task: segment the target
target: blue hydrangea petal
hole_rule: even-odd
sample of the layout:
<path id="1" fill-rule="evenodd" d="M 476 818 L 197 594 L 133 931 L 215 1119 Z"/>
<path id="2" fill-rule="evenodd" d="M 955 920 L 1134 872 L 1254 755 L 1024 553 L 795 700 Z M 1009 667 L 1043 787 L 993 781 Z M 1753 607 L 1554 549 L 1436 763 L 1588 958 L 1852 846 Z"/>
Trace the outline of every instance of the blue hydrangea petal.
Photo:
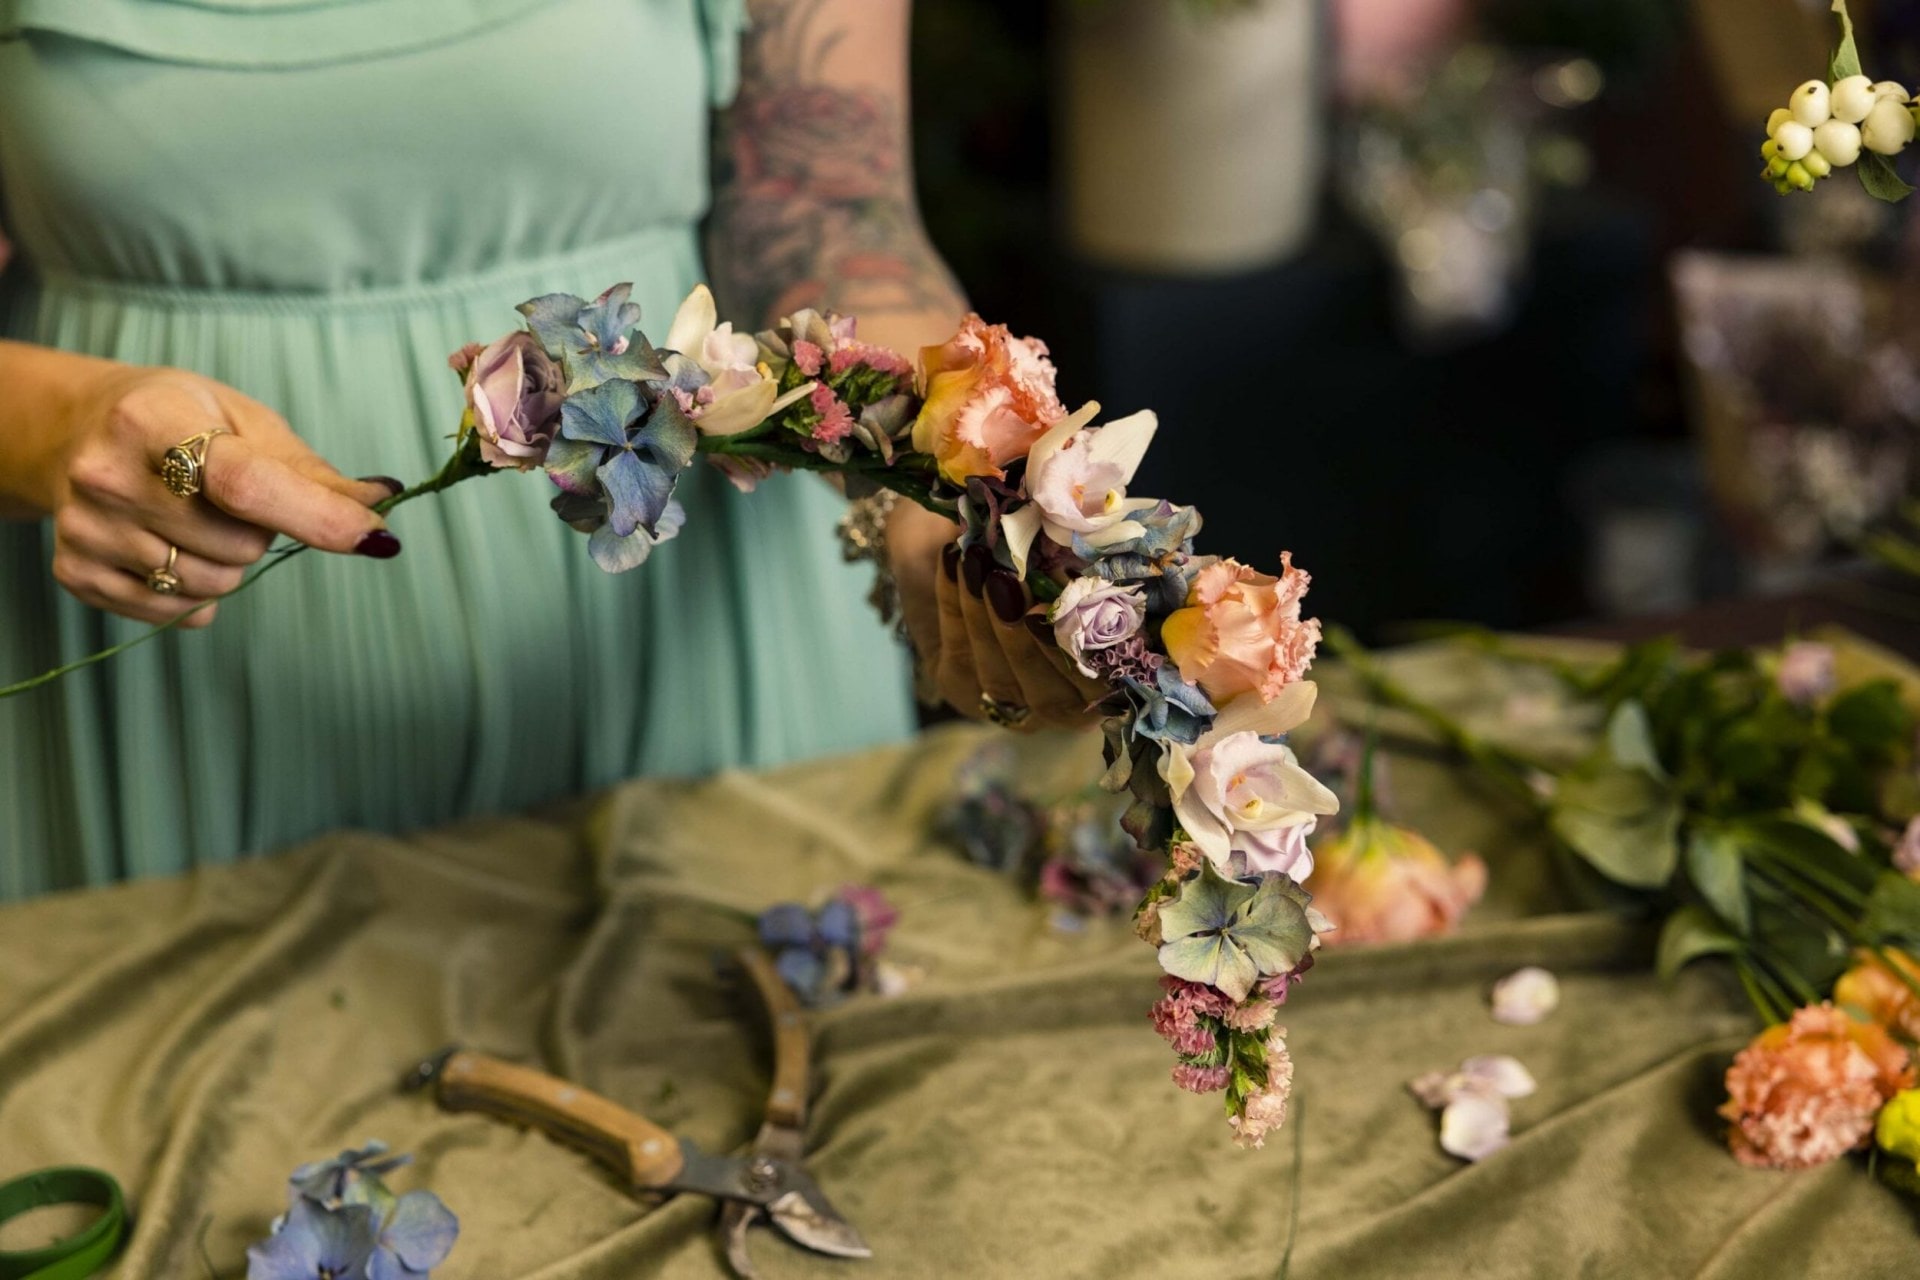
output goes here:
<path id="1" fill-rule="evenodd" d="M 424 1273 L 441 1263 L 451 1251 L 459 1233 L 459 1220 L 432 1191 L 416 1190 L 400 1198 L 379 1237 L 382 1248 L 391 1250 L 409 1270 Z"/>
<path id="2" fill-rule="evenodd" d="M 580 315 L 588 304 L 581 298 L 564 293 L 546 295 L 521 303 L 517 309 L 527 320 L 528 326 L 551 359 L 562 359 L 581 343 Z"/>
<path id="3" fill-rule="evenodd" d="M 562 407 L 561 434 L 562 439 L 623 449 L 629 442 L 628 428 L 639 418 L 644 408 L 640 388 L 632 382 L 617 379 L 565 397 Z"/>
<path id="4" fill-rule="evenodd" d="M 849 903 L 841 899 L 834 899 L 826 904 L 817 915 L 816 927 L 819 937 L 830 946 L 855 951 L 860 945 L 860 924 L 858 914 Z"/>
<path id="5" fill-rule="evenodd" d="M 804 1002 L 811 1003 L 817 1001 L 825 975 L 825 968 L 821 959 L 810 950 L 790 947 L 776 955 L 776 968 L 782 978 Z"/>
<path id="6" fill-rule="evenodd" d="M 602 497 L 596 472 L 607 455 L 607 448 L 597 444 L 575 442 L 563 438 L 552 441 L 547 454 L 545 468 L 550 480 L 568 494 L 594 498 Z"/>
<path id="7" fill-rule="evenodd" d="M 645 424 L 634 437 L 635 447 L 644 447 L 662 463 L 675 471 L 683 469 L 692 462 L 698 448 L 699 432 L 694 423 L 680 408 L 677 400 L 670 396 L 662 396 L 649 413 Z"/>
<path id="8" fill-rule="evenodd" d="M 758 927 L 760 940 L 768 949 L 778 950 L 790 947 L 809 948 L 814 940 L 815 929 L 813 916 L 805 907 L 797 903 L 779 903 L 768 908 L 759 916 Z"/>
<path id="9" fill-rule="evenodd" d="M 620 450 L 614 454 L 595 472 L 610 502 L 609 525 L 617 536 L 627 537 L 640 528 L 652 533 L 673 494 L 677 476 L 629 450 Z"/>

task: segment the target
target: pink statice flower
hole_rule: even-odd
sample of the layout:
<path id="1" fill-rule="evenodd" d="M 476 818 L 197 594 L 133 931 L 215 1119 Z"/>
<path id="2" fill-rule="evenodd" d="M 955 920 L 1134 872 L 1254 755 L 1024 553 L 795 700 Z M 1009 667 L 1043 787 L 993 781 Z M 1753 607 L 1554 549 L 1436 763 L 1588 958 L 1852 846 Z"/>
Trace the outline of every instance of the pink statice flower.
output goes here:
<path id="1" fill-rule="evenodd" d="M 812 391 L 808 400 L 820 419 L 812 428 L 812 438 L 823 444 L 837 444 L 851 434 L 854 428 L 854 420 L 845 403 L 825 384 L 817 384 Z"/>
<path id="2" fill-rule="evenodd" d="M 1174 1083 L 1183 1090 L 1198 1094 L 1216 1092 L 1226 1088 L 1230 1077 L 1229 1069 L 1225 1066 L 1205 1066 L 1182 1063 L 1174 1066 L 1171 1073 Z"/>
<path id="3" fill-rule="evenodd" d="M 868 957 L 876 956 L 885 948 L 889 935 L 900 919 L 900 913 L 883 891 L 873 885 L 849 884 L 841 888 L 835 896 L 839 900 L 847 903 L 853 908 L 860 926 L 861 951 Z"/>
<path id="4" fill-rule="evenodd" d="M 899 378 L 910 378 L 914 371 L 912 366 L 900 353 L 849 338 L 835 348 L 828 360 L 828 371 L 836 376 L 859 366 L 865 366 Z"/>
<path id="5" fill-rule="evenodd" d="M 1254 1032 L 1263 1031 L 1272 1026 L 1277 1013 L 1277 1007 L 1273 1002 L 1261 999 L 1250 999 L 1231 1010 L 1223 1020 L 1226 1026 L 1235 1031 L 1244 1032 Z"/>
<path id="6" fill-rule="evenodd" d="M 1229 1118 L 1229 1124 L 1234 1130 L 1234 1143 L 1244 1149 L 1258 1149 L 1264 1146 L 1265 1138 L 1283 1126 L 1287 1117 L 1293 1074 L 1293 1065 L 1285 1040 L 1285 1029 L 1275 1027 L 1266 1043 L 1268 1079 L 1264 1086 L 1247 1097 L 1239 1114 Z"/>
<path id="7" fill-rule="evenodd" d="M 802 338 L 793 342 L 793 361 L 807 377 L 817 377 L 820 373 L 826 357 L 821 347 L 815 343 Z"/>
<path id="8" fill-rule="evenodd" d="M 1796 1010 L 1789 1021 L 1766 1029 L 1736 1056 L 1725 1078 L 1729 1097 L 1719 1113 L 1731 1122 L 1727 1141 L 1739 1162 L 1754 1167 L 1796 1169 L 1824 1163 L 1870 1142 L 1879 1109 L 1895 1094 L 1914 1085 L 1915 1075 L 1909 1056 L 1879 1025 L 1858 1021 L 1829 1002 Z"/>

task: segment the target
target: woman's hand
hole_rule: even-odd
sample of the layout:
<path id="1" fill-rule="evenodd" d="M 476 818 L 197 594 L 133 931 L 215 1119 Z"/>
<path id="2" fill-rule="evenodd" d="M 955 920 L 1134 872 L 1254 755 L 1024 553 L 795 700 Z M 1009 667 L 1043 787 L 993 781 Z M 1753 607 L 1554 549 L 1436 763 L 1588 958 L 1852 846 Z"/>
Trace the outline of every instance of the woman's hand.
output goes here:
<path id="1" fill-rule="evenodd" d="M 149 623 L 163 623 L 233 590 L 279 534 L 327 551 L 387 558 L 401 549 L 371 506 L 399 491 L 397 481 L 346 479 L 311 451 L 275 412 L 223 384 L 183 371 L 98 364 L 68 399 L 69 417 L 42 506 L 54 514 L 54 575 L 63 587 L 90 606 Z M 210 430 L 222 432 L 205 443 L 201 493 L 186 499 L 169 490 L 160 476 L 161 460 L 171 447 Z M 148 583 L 149 572 L 170 565 L 178 594 L 161 594 Z M 217 611 L 209 606 L 180 624 L 184 627 L 205 627 Z"/>
<path id="2" fill-rule="evenodd" d="M 942 697 L 965 717 L 989 719 L 989 707 L 997 704 L 1003 721 L 1020 730 L 1087 725 L 1099 717 L 1092 707 L 1110 691 L 1104 682 L 1082 676 L 1056 644 L 1043 607 L 1035 605 L 1024 584 L 1009 571 L 998 567 L 985 549 L 977 546 L 963 555 L 954 544 L 959 527 L 906 501 L 897 505 L 887 538 L 892 566 L 901 593 L 902 611 L 919 658 Z"/>

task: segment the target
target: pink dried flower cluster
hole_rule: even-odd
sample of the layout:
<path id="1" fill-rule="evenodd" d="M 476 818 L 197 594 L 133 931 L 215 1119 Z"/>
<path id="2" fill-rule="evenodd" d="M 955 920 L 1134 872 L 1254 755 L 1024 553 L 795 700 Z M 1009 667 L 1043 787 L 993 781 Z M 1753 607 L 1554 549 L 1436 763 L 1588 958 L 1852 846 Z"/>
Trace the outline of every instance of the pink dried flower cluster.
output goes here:
<path id="1" fill-rule="evenodd" d="M 1223 1065 L 1210 1067 L 1183 1063 L 1172 1067 L 1172 1079 L 1177 1086 L 1186 1091 L 1198 1094 L 1215 1092 L 1225 1089 L 1229 1081 L 1229 1069 Z"/>
<path id="2" fill-rule="evenodd" d="M 1234 1130 L 1234 1143 L 1244 1149 L 1258 1149 L 1264 1146 L 1266 1136 L 1283 1125 L 1286 1119 L 1293 1075 L 1293 1064 L 1284 1038 L 1285 1028 L 1275 1028 L 1266 1043 L 1268 1079 L 1266 1084 L 1247 1098 L 1240 1114 L 1229 1118 L 1229 1124 Z"/>
<path id="3" fill-rule="evenodd" d="M 1858 1021 L 1828 1002 L 1796 1011 L 1788 1022 L 1768 1028 L 1737 1055 L 1725 1078 L 1729 1098 L 1719 1113 L 1732 1122 L 1728 1137 L 1733 1156 L 1748 1166 L 1788 1169 L 1805 1168 L 1826 1162 L 1870 1142 L 1879 1109 L 1896 1093 L 1913 1085 L 1915 1074 L 1907 1053 L 1878 1025 Z"/>
<path id="4" fill-rule="evenodd" d="M 1153 1008 L 1151 1016 L 1156 1030 L 1182 1056 L 1191 1057 L 1214 1052 L 1219 1038 L 1214 1026 L 1200 1020 L 1206 1018 L 1218 1022 L 1232 1015 L 1236 1007 L 1228 997 L 1211 987 L 1166 976 L 1161 985 L 1167 993 Z"/>
<path id="5" fill-rule="evenodd" d="M 839 344 L 827 360 L 830 373 L 837 375 L 857 366 L 864 365 L 897 377 L 910 377 L 914 371 L 912 365 L 901 355 L 888 349 L 851 339 Z"/>
<path id="6" fill-rule="evenodd" d="M 820 415 L 820 420 L 812 428 L 812 439 L 824 444 L 834 444 L 846 439 L 854 429 L 854 420 L 846 404 L 826 384 L 819 384 L 810 393 L 809 402 L 814 411 Z M 801 342 L 796 347 L 811 345 Z"/>

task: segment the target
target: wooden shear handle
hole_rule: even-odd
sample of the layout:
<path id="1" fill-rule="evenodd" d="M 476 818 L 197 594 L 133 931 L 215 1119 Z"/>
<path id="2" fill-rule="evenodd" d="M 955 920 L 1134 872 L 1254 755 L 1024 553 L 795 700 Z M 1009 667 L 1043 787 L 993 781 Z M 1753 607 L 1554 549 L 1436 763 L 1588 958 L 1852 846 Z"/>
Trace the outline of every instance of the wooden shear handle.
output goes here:
<path id="1" fill-rule="evenodd" d="M 447 1109 L 476 1111 L 538 1129 L 593 1156 L 636 1188 L 657 1189 L 674 1182 L 686 1161 L 678 1139 L 645 1118 L 605 1098 L 546 1073 L 462 1049 L 447 1058 L 437 1077 L 437 1098 Z"/>
<path id="2" fill-rule="evenodd" d="M 774 1062 L 772 1085 L 765 1113 L 768 1122 L 778 1127 L 805 1131 L 810 1075 L 810 1037 L 804 1010 L 763 949 L 744 948 L 737 955 L 752 980 L 767 1011 L 773 1036 Z"/>

